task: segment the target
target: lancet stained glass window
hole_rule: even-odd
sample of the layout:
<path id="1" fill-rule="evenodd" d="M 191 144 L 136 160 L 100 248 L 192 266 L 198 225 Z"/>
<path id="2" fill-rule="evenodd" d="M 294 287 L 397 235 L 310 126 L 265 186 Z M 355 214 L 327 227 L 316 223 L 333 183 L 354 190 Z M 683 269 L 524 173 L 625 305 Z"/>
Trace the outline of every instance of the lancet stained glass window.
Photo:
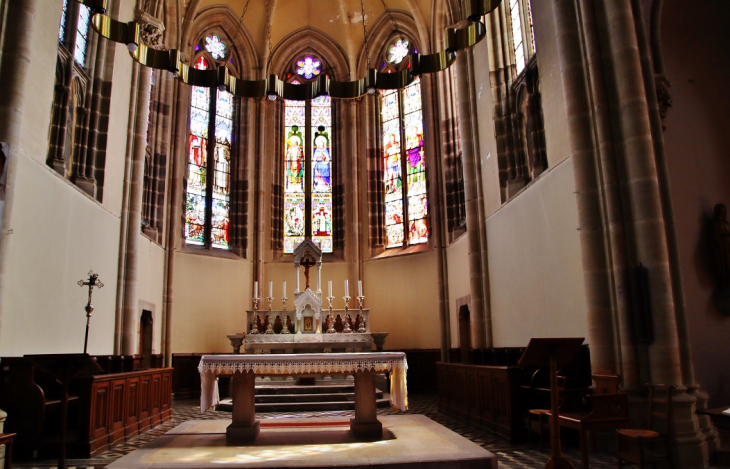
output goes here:
<path id="1" fill-rule="evenodd" d="M 210 88 L 193 86 L 192 90 L 189 143 L 188 148 L 188 173 L 186 197 L 186 211 L 185 236 L 187 244 L 200 245 L 205 245 L 206 203 L 207 187 L 206 180 L 209 116 Z M 208 69 L 207 61 L 201 56 L 195 64 L 195 68 L 203 70 Z"/>
<path id="2" fill-rule="evenodd" d="M 216 91 L 215 100 L 211 103 L 211 89 L 206 87 L 192 87 L 190 129 L 188 152 L 188 176 L 186 198 L 186 211 L 185 236 L 187 244 L 198 245 L 221 249 L 229 249 L 230 201 L 230 176 L 231 148 L 233 125 L 233 95 L 225 91 Z M 211 107 L 214 112 L 214 143 L 209 159 L 209 136 Z M 209 65 L 205 58 L 201 57 L 196 61 L 195 68 L 207 70 Z M 208 242 L 206 244 L 206 233 L 209 229 Z"/>
<path id="3" fill-rule="evenodd" d="M 332 103 L 330 97 L 324 96 L 307 102 L 299 101 L 285 101 L 285 136 L 284 224 L 284 253 L 292 253 L 308 234 L 319 245 L 323 253 L 333 252 L 333 208 L 332 151 L 331 144 L 333 136 L 332 125 Z M 303 62 L 310 57 L 297 61 L 297 66 Z M 293 80 L 292 84 L 299 84 L 298 80 Z"/>
<path id="4" fill-rule="evenodd" d="M 63 0 L 61 18 L 59 32 L 59 42 L 63 43 L 65 40 L 66 23 L 67 19 L 68 7 L 68 0 Z"/>
<path id="5" fill-rule="evenodd" d="M 532 17 L 531 4 L 530 0 L 510 0 L 510 20 L 512 32 L 513 48 L 517 73 L 521 73 L 524 69 L 529 58 L 532 54 L 536 52 Z M 526 27 L 529 31 L 524 31 Z"/>
<path id="6" fill-rule="evenodd" d="M 90 9 L 86 6 L 82 4 L 79 4 L 79 10 L 78 23 L 74 56 L 75 61 L 81 66 L 85 66 L 87 47 L 88 36 L 90 20 Z"/>
<path id="7" fill-rule="evenodd" d="M 423 123 L 420 80 L 416 80 L 401 91 L 393 90 L 383 91 L 381 112 L 383 135 L 383 153 L 386 248 L 393 248 L 424 243 L 428 241 L 429 232 L 428 217 L 428 206 L 426 188 L 425 158 L 423 138 Z M 408 235 L 406 240 L 406 226 Z"/>

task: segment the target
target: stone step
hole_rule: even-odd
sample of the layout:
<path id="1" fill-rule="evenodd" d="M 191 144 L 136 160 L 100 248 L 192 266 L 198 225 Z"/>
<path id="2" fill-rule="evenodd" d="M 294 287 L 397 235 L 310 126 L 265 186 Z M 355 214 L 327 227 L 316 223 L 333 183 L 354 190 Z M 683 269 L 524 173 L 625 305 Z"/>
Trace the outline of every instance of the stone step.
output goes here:
<path id="1" fill-rule="evenodd" d="M 322 394 L 345 393 L 354 393 L 354 385 L 350 384 L 334 385 L 311 385 L 279 384 L 275 385 L 256 385 L 256 396 L 266 395 L 287 394 L 285 395 L 304 394 Z"/>
<path id="2" fill-rule="evenodd" d="M 327 411 L 354 410 L 354 402 L 350 401 L 340 401 L 336 402 L 300 402 L 278 403 L 255 403 L 255 412 L 283 412 L 306 411 Z M 216 406 L 216 410 L 230 412 L 232 409 L 232 403 L 230 399 L 223 399 L 220 404 Z M 389 398 L 376 399 L 376 407 L 384 408 L 389 406 Z"/>
<path id="3" fill-rule="evenodd" d="M 278 394 L 256 395 L 256 403 L 290 403 L 313 402 L 335 402 L 354 401 L 354 393 L 340 392 L 342 393 L 320 393 L 306 394 L 302 393 L 292 394 Z M 376 391 L 376 399 L 383 399 L 383 391 Z"/>

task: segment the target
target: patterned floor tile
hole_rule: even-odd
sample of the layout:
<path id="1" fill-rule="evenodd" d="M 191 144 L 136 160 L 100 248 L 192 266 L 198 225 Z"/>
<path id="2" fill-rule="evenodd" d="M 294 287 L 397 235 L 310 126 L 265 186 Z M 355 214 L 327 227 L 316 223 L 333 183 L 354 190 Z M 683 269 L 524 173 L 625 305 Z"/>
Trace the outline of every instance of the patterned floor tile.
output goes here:
<path id="1" fill-rule="evenodd" d="M 525 445 L 512 445 L 507 439 L 438 413 L 438 400 L 436 395 L 410 395 L 408 413 L 424 415 L 497 455 L 500 469 L 543 468 L 549 457 L 549 450 L 540 451 L 536 444 L 529 447 Z M 173 418 L 159 426 L 90 459 L 67 460 L 67 468 L 101 468 L 155 439 L 185 421 L 192 420 L 213 420 L 230 418 L 230 413 L 211 410 L 200 414 L 199 401 L 191 399 L 175 399 L 173 403 Z M 257 418 L 351 417 L 355 415 L 353 411 L 326 411 L 324 412 L 280 412 L 258 413 Z M 616 467 L 616 459 L 613 455 L 598 453 L 590 453 L 590 468 L 595 469 L 611 469 Z M 13 463 L 14 467 L 47 469 L 57 467 L 54 461 L 21 461 Z M 576 468 L 580 468 L 580 452 L 577 447 L 564 445 L 563 453 L 565 457 L 571 460 Z M 392 415 L 396 413 L 388 408 L 378 409 L 378 415 Z"/>

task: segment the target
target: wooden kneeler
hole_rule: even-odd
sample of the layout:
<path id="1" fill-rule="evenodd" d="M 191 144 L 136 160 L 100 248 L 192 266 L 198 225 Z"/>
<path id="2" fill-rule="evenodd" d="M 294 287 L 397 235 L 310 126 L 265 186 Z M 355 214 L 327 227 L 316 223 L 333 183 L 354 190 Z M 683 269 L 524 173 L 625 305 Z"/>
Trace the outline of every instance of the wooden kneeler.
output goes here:
<path id="1" fill-rule="evenodd" d="M 575 469 L 570 461 L 562 456 L 560 438 L 557 373 L 558 367 L 570 363 L 578 352 L 585 338 L 532 338 L 518 363 L 520 367 L 550 365 L 551 414 L 550 423 L 551 447 L 551 456 L 546 464 L 545 469 Z"/>

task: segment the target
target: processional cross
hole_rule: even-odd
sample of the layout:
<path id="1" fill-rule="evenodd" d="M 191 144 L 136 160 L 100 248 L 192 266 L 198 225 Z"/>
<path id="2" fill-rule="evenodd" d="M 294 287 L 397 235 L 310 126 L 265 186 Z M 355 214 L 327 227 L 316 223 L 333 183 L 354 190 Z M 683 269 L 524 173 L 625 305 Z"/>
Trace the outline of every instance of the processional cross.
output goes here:
<path id="1" fill-rule="evenodd" d="M 103 288 L 104 284 L 98 279 L 98 275 L 91 270 L 88 273 L 89 277 L 87 281 L 80 280 L 76 283 L 81 287 L 88 286 L 88 300 L 85 309 L 87 316 L 84 349 L 84 355 L 87 351 L 87 349 L 89 330 L 89 323 L 91 315 L 94 309 L 93 305 L 91 304 L 92 296 L 92 292 L 94 287 Z"/>
<path id="2" fill-rule="evenodd" d="M 305 290 L 310 287 L 309 280 L 309 268 L 317 264 L 316 263 L 312 258 L 308 257 L 307 257 L 302 260 L 300 265 L 304 266 L 304 271 L 306 282 Z"/>

